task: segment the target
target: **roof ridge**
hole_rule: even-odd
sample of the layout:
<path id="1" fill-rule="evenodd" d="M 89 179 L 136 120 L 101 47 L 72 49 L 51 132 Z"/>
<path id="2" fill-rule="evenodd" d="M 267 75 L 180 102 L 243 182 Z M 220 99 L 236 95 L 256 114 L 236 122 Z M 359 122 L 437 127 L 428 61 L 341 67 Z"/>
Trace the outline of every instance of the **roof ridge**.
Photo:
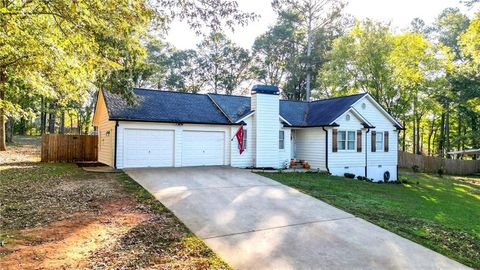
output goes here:
<path id="1" fill-rule="evenodd" d="M 247 98 L 251 98 L 251 96 L 237 95 L 220 94 L 218 94 L 220 93 L 207 93 L 207 95 L 216 95 L 223 96 L 238 97 Z"/>
<path id="2" fill-rule="evenodd" d="M 157 92 L 174 93 L 182 94 L 195 95 L 207 96 L 207 94 L 199 93 L 183 92 L 179 91 L 165 90 L 158 89 L 142 88 L 138 88 L 136 87 L 132 89 L 137 90 L 148 91 Z"/>
<path id="3" fill-rule="evenodd" d="M 353 94 L 352 95 L 340 96 L 329 98 L 320 99 L 308 102 L 308 103 L 312 103 L 322 101 L 332 100 L 336 99 L 352 97 L 359 96 L 367 95 L 369 93 L 367 92 L 363 93 Z"/>

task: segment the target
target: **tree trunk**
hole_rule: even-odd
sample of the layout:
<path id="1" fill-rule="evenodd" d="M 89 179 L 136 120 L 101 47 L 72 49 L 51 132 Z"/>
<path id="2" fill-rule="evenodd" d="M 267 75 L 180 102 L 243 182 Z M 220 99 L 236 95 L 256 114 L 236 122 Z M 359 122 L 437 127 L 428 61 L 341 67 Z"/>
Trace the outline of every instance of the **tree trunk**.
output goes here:
<path id="1" fill-rule="evenodd" d="M 46 128 L 46 111 L 45 98 L 43 97 L 41 97 L 41 114 L 40 116 L 41 120 L 40 129 L 40 133 L 41 135 L 45 134 Z"/>
<path id="2" fill-rule="evenodd" d="M 3 107 L 4 106 L 0 106 L 0 151 L 6 151 L 5 130 L 5 111 Z M 0 100 L 3 101 L 5 100 L 5 90 L 4 85 L 6 81 L 6 73 L 4 70 L 0 70 Z"/>
<path id="3" fill-rule="evenodd" d="M 25 136 L 26 135 L 27 125 L 27 121 L 23 118 L 21 118 L 19 126 L 19 135 Z"/>
<path id="4" fill-rule="evenodd" d="M 462 132 L 462 121 L 461 110 L 462 109 L 458 108 L 458 112 L 457 127 L 457 150 L 462 150 L 462 143 L 463 139 Z M 457 155 L 457 159 L 460 159 L 460 155 Z"/>
<path id="5" fill-rule="evenodd" d="M 450 127 L 449 123 L 450 117 L 450 110 L 448 105 L 447 104 L 447 109 L 445 117 L 445 143 L 446 153 L 446 158 L 449 159 L 451 158 L 449 154 L 447 153 L 451 151 L 450 142 Z"/>
<path id="6" fill-rule="evenodd" d="M 406 150 L 406 130 L 403 130 L 402 138 L 403 136 L 402 149 L 404 153 Z M 407 128 L 406 127 L 406 123 L 407 122 L 403 121 L 403 127 Z"/>
<path id="7" fill-rule="evenodd" d="M 432 151 L 431 142 L 434 130 L 435 120 L 435 115 L 432 120 L 432 124 L 431 124 L 428 136 L 427 149 L 428 156 L 430 156 L 432 155 Z"/>
<path id="8" fill-rule="evenodd" d="M 11 118 L 7 118 L 6 125 L 6 143 L 13 143 L 13 119 Z"/>
<path id="9" fill-rule="evenodd" d="M 415 154 L 417 153 L 416 144 L 416 118 L 414 115 L 412 123 L 412 153 Z"/>
<path id="10" fill-rule="evenodd" d="M 65 111 L 62 110 L 61 115 L 60 131 L 61 134 L 65 134 Z"/>
<path id="11" fill-rule="evenodd" d="M 440 134 L 440 136 L 438 150 L 439 157 L 444 157 L 444 153 L 445 137 L 445 111 L 443 111 L 441 115 Z"/>
<path id="12" fill-rule="evenodd" d="M 56 113 L 55 109 L 55 105 L 52 101 L 52 103 L 50 103 L 49 112 L 49 120 L 48 131 L 50 134 L 54 134 L 55 132 Z"/>
<path id="13" fill-rule="evenodd" d="M 416 144 L 417 154 L 422 154 L 422 148 L 420 147 L 421 141 L 423 145 L 423 143 L 420 128 L 420 124 L 422 119 L 422 115 L 417 115 L 416 124 L 417 125 L 416 130 Z"/>
<path id="14" fill-rule="evenodd" d="M 311 62 L 312 42 L 312 23 L 313 17 L 312 19 L 312 14 L 310 13 L 308 18 L 307 37 L 307 64 L 306 85 L 306 102 L 310 101 L 311 81 Z"/>

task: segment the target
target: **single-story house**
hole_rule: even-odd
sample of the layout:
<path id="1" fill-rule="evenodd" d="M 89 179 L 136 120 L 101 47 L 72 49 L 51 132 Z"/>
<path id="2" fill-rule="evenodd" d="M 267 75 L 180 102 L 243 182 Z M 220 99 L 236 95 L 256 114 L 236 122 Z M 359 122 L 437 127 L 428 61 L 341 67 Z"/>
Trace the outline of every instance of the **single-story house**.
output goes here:
<path id="1" fill-rule="evenodd" d="M 280 99 L 278 87 L 257 85 L 252 88 L 251 97 L 215 94 L 199 94 L 143 89 L 133 89 L 138 101 L 134 105 L 130 105 L 119 95 L 103 90 L 98 95 L 93 122 L 99 136 L 98 155 L 100 162 L 116 168 L 203 166 L 218 165 L 226 165 L 243 168 L 280 168 L 288 165 L 291 159 L 304 160 L 309 163 L 312 169 L 328 171 L 334 175 L 342 175 L 349 173 L 382 181 L 387 173 L 392 181 L 397 179 L 397 152 L 398 132 L 403 128 L 400 123 L 389 114 L 367 93 L 306 102 Z M 245 150 L 241 155 L 238 147 L 239 143 L 235 135 L 241 126 L 244 130 L 243 142 Z"/>

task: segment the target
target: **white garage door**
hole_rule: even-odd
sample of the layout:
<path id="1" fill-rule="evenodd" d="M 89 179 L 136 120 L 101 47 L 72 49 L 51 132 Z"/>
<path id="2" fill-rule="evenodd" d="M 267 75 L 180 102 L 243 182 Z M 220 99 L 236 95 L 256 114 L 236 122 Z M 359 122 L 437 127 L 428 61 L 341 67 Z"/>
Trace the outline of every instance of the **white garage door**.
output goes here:
<path id="1" fill-rule="evenodd" d="M 182 166 L 201 166 L 224 165 L 224 153 L 225 137 L 224 132 L 189 131 L 183 131 L 182 150 Z"/>
<path id="2" fill-rule="evenodd" d="M 124 138 L 124 167 L 173 167 L 174 163 L 174 131 L 168 130 L 158 130 L 136 129 L 125 129 Z"/>

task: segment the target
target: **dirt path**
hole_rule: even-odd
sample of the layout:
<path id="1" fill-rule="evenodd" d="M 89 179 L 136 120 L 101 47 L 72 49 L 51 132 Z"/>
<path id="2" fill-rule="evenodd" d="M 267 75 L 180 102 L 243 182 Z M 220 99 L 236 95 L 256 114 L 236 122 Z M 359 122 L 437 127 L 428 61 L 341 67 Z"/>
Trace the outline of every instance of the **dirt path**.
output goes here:
<path id="1" fill-rule="evenodd" d="M 0 153 L 0 269 L 173 269 L 222 269 L 229 268 L 204 243 L 195 236 L 170 212 L 146 191 L 123 173 L 94 173 L 85 171 L 73 164 L 51 163 L 39 163 L 39 138 L 19 138 L 16 145 L 9 147 L 7 152 Z"/>

